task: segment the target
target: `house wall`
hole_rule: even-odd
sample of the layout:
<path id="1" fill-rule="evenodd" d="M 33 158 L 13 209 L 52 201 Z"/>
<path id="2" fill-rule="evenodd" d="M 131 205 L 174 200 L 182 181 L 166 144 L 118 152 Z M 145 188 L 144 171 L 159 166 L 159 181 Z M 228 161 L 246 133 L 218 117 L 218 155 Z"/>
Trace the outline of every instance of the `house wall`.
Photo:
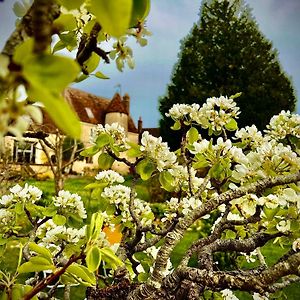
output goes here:
<path id="1" fill-rule="evenodd" d="M 35 149 L 35 159 L 34 163 L 29 166 L 38 174 L 49 174 L 49 177 L 51 177 L 51 171 L 50 166 L 47 165 L 48 161 L 46 154 L 43 151 L 38 139 L 30 138 L 24 138 L 24 142 L 34 142 L 36 146 Z M 72 170 L 80 174 L 84 172 L 85 169 L 98 170 L 98 156 L 100 155 L 96 155 L 91 158 L 91 162 L 87 159 L 74 162 Z M 82 127 L 81 140 L 85 147 L 91 147 L 90 138 L 91 129 L 96 127 L 96 125 L 87 123 L 82 123 Z M 16 138 L 9 136 L 4 137 L 5 147 L 8 151 L 10 156 L 13 157 L 14 145 Z M 129 171 L 128 167 L 123 163 L 119 162 L 115 162 L 112 167 L 114 170 L 119 172 L 126 175 Z M 128 139 L 132 142 L 138 143 L 138 134 L 131 132 L 127 132 Z M 56 134 L 50 134 L 47 138 L 51 144 L 55 144 Z M 54 154 L 53 150 L 49 148 L 48 149 L 50 156 Z M 19 164 L 16 164 L 15 167 L 20 168 Z M 124 153 L 122 157 L 127 157 Z"/>
<path id="2" fill-rule="evenodd" d="M 107 113 L 105 117 L 105 124 L 109 124 L 110 125 L 113 123 L 117 123 L 122 126 L 125 130 L 125 132 L 128 132 L 128 115 L 127 115 L 123 113 L 115 112 L 111 112 L 113 113 Z"/>

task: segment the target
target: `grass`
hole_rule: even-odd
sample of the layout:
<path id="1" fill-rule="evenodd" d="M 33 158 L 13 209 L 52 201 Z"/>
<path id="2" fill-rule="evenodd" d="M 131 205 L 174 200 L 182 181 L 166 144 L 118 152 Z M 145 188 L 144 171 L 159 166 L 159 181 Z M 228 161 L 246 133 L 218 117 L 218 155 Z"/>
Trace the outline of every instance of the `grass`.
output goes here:
<path id="1" fill-rule="evenodd" d="M 75 177 L 73 178 L 71 177 L 66 179 L 64 189 L 69 191 L 72 193 L 76 193 L 82 197 L 83 198 L 89 197 L 89 191 L 85 190 L 84 187 L 88 184 L 94 181 L 94 177 Z M 54 181 L 53 179 L 49 179 L 44 181 L 38 181 L 34 179 L 29 179 L 24 181 L 24 182 L 37 187 L 41 190 L 42 190 L 45 197 L 50 197 L 54 196 L 55 192 L 55 186 Z"/>

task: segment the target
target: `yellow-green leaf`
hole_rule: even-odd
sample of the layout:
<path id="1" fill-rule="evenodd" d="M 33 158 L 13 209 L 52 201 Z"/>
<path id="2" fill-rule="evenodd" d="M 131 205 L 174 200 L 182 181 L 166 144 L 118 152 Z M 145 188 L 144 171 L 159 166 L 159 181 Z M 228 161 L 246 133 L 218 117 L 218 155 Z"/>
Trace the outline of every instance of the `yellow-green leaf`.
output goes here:
<path id="1" fill-rule="evenodd" d="M 37 243 L 31 242 L 29 242 L 28 246 L 30 250 L 31 250 L 42 256 L 47 259 L 48 259 L 49 263 L 52 263 L 52 255 L 50 251 L 46 248 L 36 244 Z"/>
<path id="2" fill-rule="evenodd" d="M 120 266 L 124 264 L 123 263 L 110 248 L 105 247 L 101 249 L 100 248 L 101 257 L 102 255 L 102 260 L 103 260 L 109 264 L 111 268 L 115 269 Z"/>
<path id="3" fill-rule="evenodd" d="M 93 273 L 92 273 L 85 267 L 76 263 L 74 263 L 68 267 L 66 271 L 71 274 L 81 279 L 86 282 L 92 284 L 90 285 L 95 285 L 96 283 L 96 279 Z"/>
<path id="4" fill-rule="evenodd" d="M 18 270 L 19 273 L 23 273 L 38 272 L 46 270 L 53 270 L 55 267 L 53 265 L 47 264 L 40 264 L 34 263 L 30 261 L 28 262 L 26 262 L 19 267 Z"/>
<path id="5" fill-rule="evenodd" d="M 29 96 L 32 100 L 42 102 L 50 116 L 57 126 L 68 135 L 76 139 L 80 139 L 81 135 L 81 126 L 78 117 L 65 100 L 60 94 L 51 93 L 49 90 L 43 88 L 43 85 L 38 87 L 31 87 L 28 91 Z"/>
<path id="6" fill-rule="evenodd" d="M 92 246 L 87 252 L 86 256 L 86 260 L 87 266 L 90 272 L 94 272 L 95 271 L 99 268 L 101 261 L 101 254 L 100 249 L 96 246 Z"/>
<path id="7" fill-rule="evenodd" d="M 83 151 L 80 152 L 80 155 L 86 157 L 91 157 L 95 155 L 95 154 L 99 152 L 99 148 L 98 147 L 94 145 L 94 146 L 91 147 L 83 150 Z"/>
<path id="8" fill-rule="evenodd" d="M 87 73 L 90 73 L 94 71 L 98 66 L 100 61 L 100 57 L 95 53 L 93 52 L 88 60 L 84 62 L 83 67 Z"/>
<path id="9" fill-rule="evenodd" d="M 168 171 L 164 171 L 160 173 L 159 177 L 159 181 L 162 186 L 165 190 L 170 191 L 168 192 L 174 191 L 175 187 L 173 184 L 174 182 L 174 177 Z"/>
<path id="10" fill-rule="evenodd" d="M 142 180 L 144 180 L 144 181 L 149 179 L 154 171 L 155 171 L 155 166 L 150 160 L 144 159 L 141 161 L 140 161 L 136 167 L 136 169 L 137 173 L 141 176 Z"/>
<path id="11" fill-rule="evenodd" d="M 149 13 L 150 9 L 150 0 L 133 0 L 133 5 L 130 23 L 130 27 L 132 27 L 138 24 L 138 22 L 144 21 L 143 20 L 146 18 Z"/>
<path id="12" fill-rule="evenodd" d="M 112 164 L 113 164 L 115 159 L 108 154 L 107 153 L 103 153 L 99 155 L 98 160 L 98 165 L 101 170 L 107 170 L 111 168 Z"/>
<path id="13" fill-rule="evenodd" d="M 129 27 L 131 16 L 133 0 L 115 0 L 111 1 L 103 0 L 89 0 L 89 10 L 94 14 L 98 21 L 101 25 L 104 31 L 113 36 L 119 37 L 126 33 L 126 31 Z"/>
<path id="14" fill-rule="evenodd" d="M 71 10 L 75 9 L 79 9 L 82 4 L 83 4 L 84 0 L 57 0 L 57 2 L 66 8 L 66 9 Z"/>
<path id="15" fill-rule="evenodd" d="M 102 79 L 109 79 L 109 77 L 108 77 L 101 72 L 99 71 L 98 70 L 95 74 L 96 77 Z"/>
<path id="16" fill-rule="evenodd" d="M 23 74 L 26 79 L 31 85 L 40 89 L 60 92 L 75 80 L 80 70 L 78 64 L 71 59 L 66 57 L 43 54 L 33 56 L 26 60 L 22 67 Z M 42 99 L 38 100 L 42 102 Z"/>
<path id="17" fill-rule="evenodd" d="M 77 24 L 75 17 L 71 14 L 62 14 L 54 21 L 54 25 L 58 26 L 58 28 L 60 32 L 73 30 L 74 29 L 76 28 Z M 71 2 L 73 2 L 72 0 Z"/>

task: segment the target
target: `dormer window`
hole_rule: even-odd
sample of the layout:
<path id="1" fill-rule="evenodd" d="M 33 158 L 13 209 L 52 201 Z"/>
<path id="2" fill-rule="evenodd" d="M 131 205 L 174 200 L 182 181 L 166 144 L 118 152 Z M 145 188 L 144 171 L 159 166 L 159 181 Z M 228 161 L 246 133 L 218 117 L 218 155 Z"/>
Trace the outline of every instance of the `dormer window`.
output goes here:
<path id="1" fill-rule="evenodd" d="M 89 107 L 85 107 L 85 112 L 86 110 L 87 115 L 90 119 L 94 119 L 95 117 L 92 111 Z"/>

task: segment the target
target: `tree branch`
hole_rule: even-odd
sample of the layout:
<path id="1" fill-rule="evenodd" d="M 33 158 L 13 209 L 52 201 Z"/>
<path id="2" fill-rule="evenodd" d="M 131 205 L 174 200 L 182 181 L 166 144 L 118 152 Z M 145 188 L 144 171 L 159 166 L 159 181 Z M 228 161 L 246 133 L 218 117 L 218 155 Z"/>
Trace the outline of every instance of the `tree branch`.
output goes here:
<path id="1" fill-rule="evenodd" d="M 297 173 L 266 178 L 246 186 L 241 187 L 235 190 L 231 190 L 215 197 L 210 200 L 178 222 L 173 231 L 168 233 L 165 239 L 165 243 L 161 247 L 158 253 L 153 272 L 146 283 L 142 285 L 131 294 L 128 299 L 131 300 L 141 300 L 155 292 L 161 285 L 163 278 L 163 273 L 166 269 L 168 257 L 169 257 L 174 248 L 185 232 L 196 220 L 215 209 L 220 205 L 229 203 L 231 200 L 242 197 L 248 193 L 260 193 L 267 188 L 299 181 L 300 179 L 300 172 Z"/>

